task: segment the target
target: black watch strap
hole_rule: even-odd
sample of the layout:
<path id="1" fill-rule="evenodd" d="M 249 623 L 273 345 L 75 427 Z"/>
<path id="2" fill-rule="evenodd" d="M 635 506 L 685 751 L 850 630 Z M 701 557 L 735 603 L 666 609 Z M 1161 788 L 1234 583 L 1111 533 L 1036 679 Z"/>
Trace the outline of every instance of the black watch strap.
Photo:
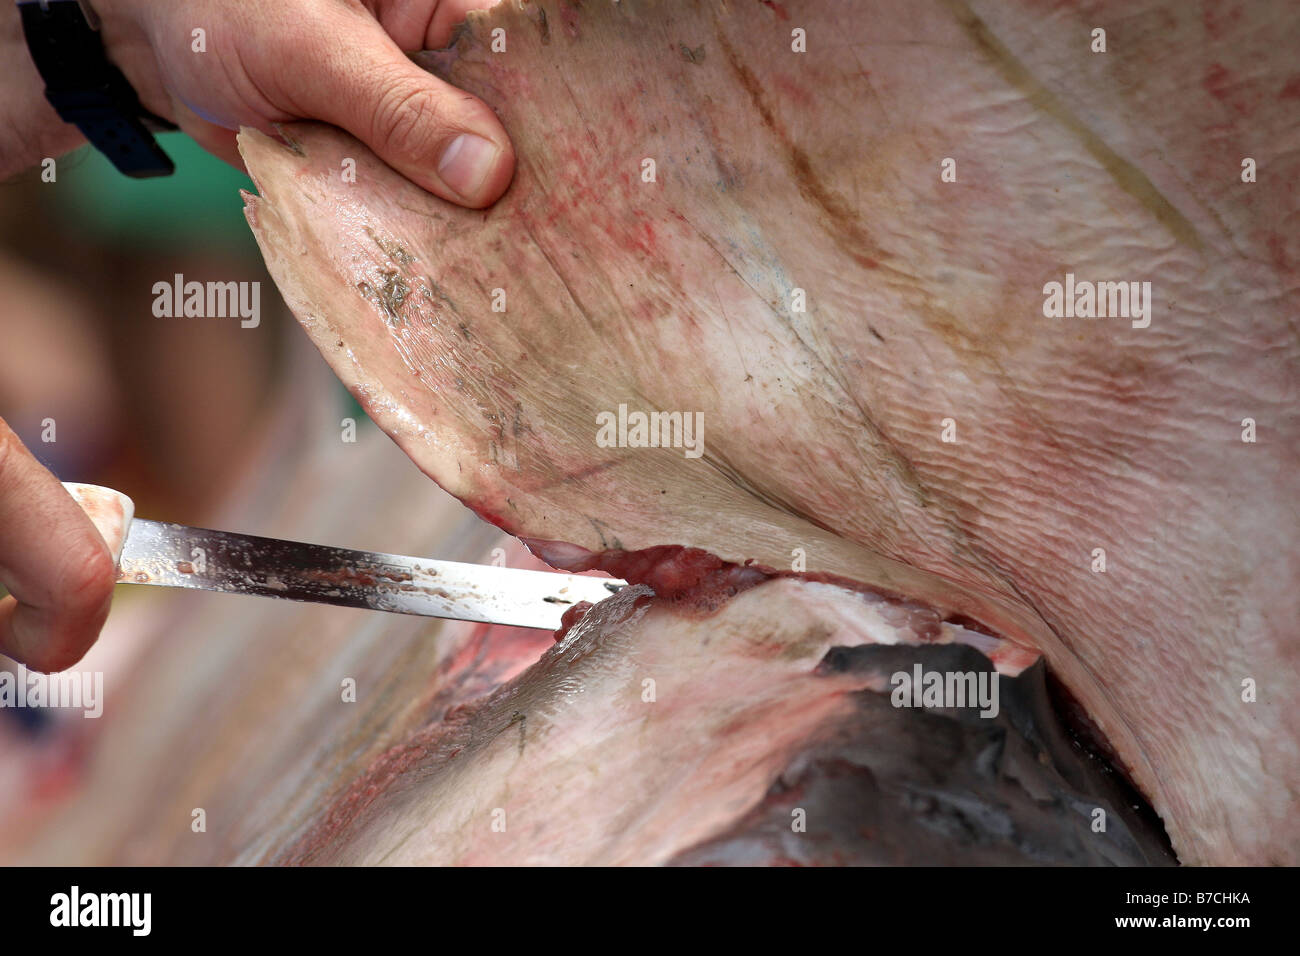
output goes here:
<path id="1" fill-rule="evenodd" d="M 18 0 L 25 37 L 35 65 L 46 85 L 45 96 L 63 120 L 76 126 L 93 146 L 103 153 L 121 173 L 138 178 L 173 174 L 174 164 L 151 135 L 151 130 L 174 130 L 178 127 L 144 109 L 136 93 L 119 69 L 107 59 L 93 11 L 78 0 Z"/>

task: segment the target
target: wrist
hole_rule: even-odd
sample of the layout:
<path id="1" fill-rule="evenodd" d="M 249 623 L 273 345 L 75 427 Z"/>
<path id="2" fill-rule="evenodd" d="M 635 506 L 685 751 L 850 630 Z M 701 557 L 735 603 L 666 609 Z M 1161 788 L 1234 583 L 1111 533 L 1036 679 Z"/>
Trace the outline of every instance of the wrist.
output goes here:
<path id="1" fill-rule="evenodd" d="M 105 48 L 104 19 L 83 0 L 18 0 L 20 19 L 31 59 L 44 84 L 44 95 L 57 115 L 74 126 L 124 174 L 138 178 L 172 173 L 173 164 L 151 135 L 151 131 L 176 127 L 143 106 L 135 89 Z M 109 18 L 109 40 L 119 34 L 118 21 Z M 116 10 L 112 3 L 99 0 L 106 10 Z M 134 47 L 128 42 L 116 48 L 130 50 Z"/>
<path id="2" fill-rule="evenodd" d="M 0 57 L 13 68 L 7 71 L 4 94 L 0 99 L 0 128 L 4 131 L 0 144 L 0 178 L 6 178 L 47 158 L 60 156 L 86 142 L 75 126 L 64 122 L 45 98 L 45 85 L 30 55 L 23 33 L 18 6 L 11 0 L 0 0 Z"/>

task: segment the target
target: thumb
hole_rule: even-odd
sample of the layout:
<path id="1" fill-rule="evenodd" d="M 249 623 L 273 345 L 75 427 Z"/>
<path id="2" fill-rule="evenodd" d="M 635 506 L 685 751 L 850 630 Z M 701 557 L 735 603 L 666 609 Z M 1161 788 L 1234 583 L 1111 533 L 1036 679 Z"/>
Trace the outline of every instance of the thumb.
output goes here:
<path id="1" fill-rule="evenodd" d="M 365 14 L 340 11 L 346 22 L 327 24 L 320 42 L 327 52 L 322 58 L 320 47 L 299 46 L 305 62 L 289 66 L 290 76 L 302 79 L 281 82 L 303 114 L 340 126 L 367 144 L 378 156 L 409 179 L 444 199 L 475 209 L 489 205 L 503 194 L 513 175 L 515 160 L 510 140 L 494 112 L 479 99 L 448 84 L 415 65 L 398 48 L 377 21 Z M 338 45 L 340 35 L 350 38 L 346 46 Z"/>

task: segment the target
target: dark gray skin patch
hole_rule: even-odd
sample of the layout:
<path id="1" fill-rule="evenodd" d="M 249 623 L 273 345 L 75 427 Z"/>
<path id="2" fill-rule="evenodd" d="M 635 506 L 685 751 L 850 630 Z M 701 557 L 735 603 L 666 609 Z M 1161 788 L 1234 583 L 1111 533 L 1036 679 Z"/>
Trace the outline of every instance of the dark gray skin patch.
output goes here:
<path id="1" fill-rule="evenodd" d="M 671 865 L 1175 865 L 1177 861 L 1159 821 L 1134 792 L 1071 739 L 1051 705 L 1042 661 L 1015 678 L 999 678 L 999 715 L 981 719 L 978 708 L 901 708 L 892 706 L 889 693 L 864 690 L 852 694 L 856 707 L 817 743 L 798 753 L 759 804 L 731 829 L 674 857 Z M 993 672 L 989 660 L 967 645 L 869 646 L 832 648 L 817 667 L 817 674 L 889 675 L 921 663 L 926 671 Z M 806 813 L 806 832 L 795 832 L 791 825 L 797 808 Z M 1095 809 L 1105 810 L 1106 832 L 1092 832 Z"/>
<path id="2" fill-rule="evenodd" d="M 517 711 L 512 714 L 507 727 L 518 724 L 519 730 L 518 752 L 521 757 L 524 752 L 526 740 L 526 715 Z"/>
<path id="3" fill-rule="evenodd" d="M 371 229 L 367 228 L 366 233 L 377 246 L 392 260 L 404 267 L 412 265 L 415 261 L 408 251 L 395 241 L 385 240 L 379 236 Z"/>
<path id="4" fill-rule="evenodd" d="M 379 306 L 383 311 L 389 324 L 394 325 L 404 321 L 399 311 L 410 292 L 410 287 L 400 273 L 395 270 L 389 270 L 382 273 L 383 284 L 378 288 L 365 281 L 358 283 L 356 287 L 363 297 Z"/>
<path id="5" fill-rule="evenodd" d="M 306 153 L 298 140 L 293 137 L 288 131 L 286 125 L 277 123 L 272 125 L 275 132 L 281 143 L 293 153 L 301 157 L 305 157 Z"/>

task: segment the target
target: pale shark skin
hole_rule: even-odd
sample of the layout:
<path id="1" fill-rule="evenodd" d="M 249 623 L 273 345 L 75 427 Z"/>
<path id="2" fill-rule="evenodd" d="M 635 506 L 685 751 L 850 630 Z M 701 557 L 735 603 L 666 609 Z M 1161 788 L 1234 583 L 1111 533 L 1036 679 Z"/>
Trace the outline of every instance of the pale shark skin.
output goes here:
<path id="1" fill-rule="evenodd" d="M 583 552 L 677 544 L 780 569 L 802 548 L 809 571 L 831 572 L 975 618 L 1043 654 L 1091 715 L 1160 815 L 1185 863 L 1297 863 L 1300 759 L 1292 697 L 1300 677 L 1297 570 L 1297 236 L 1296 19 L 1283 4 L 1251 4 L 1231 18 L 1194 4 L 1103 4 L 1073 12 L 1024 3 L 593 4 L 546 1 L 476 15 L 453 49 L 425 61 L 499 109 L 521 159 L 511 192 L 489 211 L 458 210 L 403 181 L 348 135 L 316 125 L 288 127 L 292 150 L 248 131 L 240 143 L 262 198 L 249 197 L 248 216 L 281 291 L 333 368 L 426 474 L 511 533 L 538 541 L 541 556 L 560 564 Z M 596 446 L 596 415 L 620 405 L 705 414 L 705 454 Z M 1082 279 L 1151 282 L 1154 304 L 1149 328 L 1121 319 L 1045 319 L 1043 287 L 1070 272 Z M 1108 53 L 1090 51 L 1095 26 L 1108 30 Z M 1241 158 L 1257 161 L 1259 182 L 1241 181 Z M 805 30 L 809 53 L 792 52 L 792 29 Z M 506 51 L 490 52 L 492 28 L 505 29 Z M 956 160 L 957 182 L 940 181 L 943 159 Z M 1243 418 L 1257 422 L 1258 442 L 1242 442 Z M 495 288 L 506 290 L 506 312 L 491 310 Z M 341 176 L 345 158 L 356 159 L 356 182 Z M 656 182 L 643 182 L 644 159 L 655 160 Z"/>

